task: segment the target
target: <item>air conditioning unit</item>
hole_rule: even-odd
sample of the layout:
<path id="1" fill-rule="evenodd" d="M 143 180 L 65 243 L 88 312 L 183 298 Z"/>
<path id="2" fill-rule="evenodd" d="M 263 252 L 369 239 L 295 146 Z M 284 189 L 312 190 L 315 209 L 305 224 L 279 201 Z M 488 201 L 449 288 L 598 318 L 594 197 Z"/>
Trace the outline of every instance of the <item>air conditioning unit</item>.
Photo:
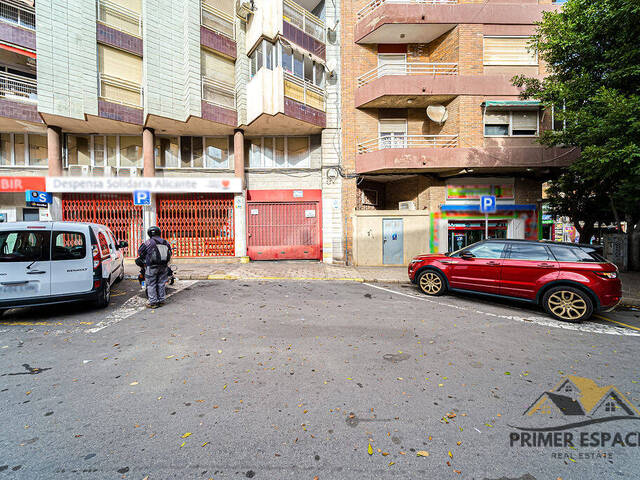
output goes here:
<path id="1" fill-rule="evenodd" d="M 133 177 L 137 176 L 137 171 L 139 170 L 135 167 L 121 167 L 117 169 L 117 175 L 120 176 L 129 176 Z"/>
<path id="2" fill-rule="evenodd" d="M 86 165 L 70 165 L 69 164 L 68 171 L 69 176 L 89 176 L 90 174 L 90 166 Z"/>
<path id="3" fill-rule="evenodd" d="M 404 202 L 399 202 L 398 207 L 399 210 L 416 210 L 415 203 L 412 201 L 402 201 Z"/>
<path id="4" fill-rule="evenodd" d="M 236 15 L 242 20 L 246 22 L 250 14 L 252 14 L 255 10 L 255 6 L 253 0 L 236 0 Z"/>
<path id="5" fill-rule="evenodd" d="M 114 176 L 115 171 L 114 167 L 108 166 L 105 167 L 101 166 L 96 166 L 98 167 L 93 167 L 93 174 L 97 176 Z"/>

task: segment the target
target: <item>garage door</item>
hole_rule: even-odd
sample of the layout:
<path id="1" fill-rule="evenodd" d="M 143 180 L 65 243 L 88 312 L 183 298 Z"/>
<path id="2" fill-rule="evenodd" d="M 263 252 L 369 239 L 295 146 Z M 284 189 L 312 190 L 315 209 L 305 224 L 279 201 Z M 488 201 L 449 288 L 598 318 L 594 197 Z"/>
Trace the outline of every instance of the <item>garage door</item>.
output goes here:
<path id="1" fill-rule="evenodd" d="M 235 250 L 233 211 L 233 196 L 225 194 L 170 194 L 157 196 L 157 214 L 158 224 L 164 237 L 171 243 L 174 257 L 204 257 L 235 256 Z"/>
<path id="2" fill-rule="evenodd" d="M 247 206 L 248 226 L 248 256 L 253 260 L 300 259 L 321 259 L 319 202 L 248 202 Z"/>
<path id="3" fill-rule="evenodd" d="M 137 255 L 137 248 L 145 239 L 142 207 L 134 206 L 132 195 L 128 194 L 62 194 L 62 208 L 63 220 L 67 221 L 88 222 L 102 224 L 109 227 L 118 241 L 124 240 L 130 245 L 123 253 L 128 257 L 133 257 Z"/>

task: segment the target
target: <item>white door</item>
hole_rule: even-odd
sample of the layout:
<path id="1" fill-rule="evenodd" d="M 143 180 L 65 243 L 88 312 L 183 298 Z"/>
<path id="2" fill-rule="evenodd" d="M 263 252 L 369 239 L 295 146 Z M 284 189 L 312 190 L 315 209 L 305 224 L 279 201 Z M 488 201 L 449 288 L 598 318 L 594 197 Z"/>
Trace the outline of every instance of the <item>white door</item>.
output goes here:
<path id="1" fill-rule="evenodd" d="M 112 251 L 109 245 L 108 235 L 106 231 L 102 229 L 96 229 L 95 233 L 98 241 L 98 249 L 101 256 L 102 272 L 102 277 L 110 283 L 114 280 L 113 271 L 115 264 L 115 259 L 112 255 Z"/>
<path id="2" fill-rule="evenodd" d="M 406 75 L 406 54 L 378 54 L 378 78 L 387 75 Z"/>
<path id="3" fill-rule="evenodd" d="M 0 300 L 14 300 L 18 301 L 33 298 L 44 297 L 50 295 L 51 264 L 50 259 L 50 239 L 51 233 L 49 225 L 40 224 L 32 227 L 24 227 L 8 228 L 0 231 Z"/>
<path id="4" fill-rule="evenodd" d="M 93 261 L 91 251 L 91 243 L 88 237 L 88 227 L 72 227 L 59 224 L 54 229 L 52 233 L 51 264 L 52 278 L 51 295 L 62 295 L 86 292 L 93 288 Z"/>
<path id="5" fill-rule="evenodd" d="M 390 148 L 406 148 L 407 144 L 407 119 L 379 119 L 379 133 L 380 143 L 379 148 L 383 149 Z"/>

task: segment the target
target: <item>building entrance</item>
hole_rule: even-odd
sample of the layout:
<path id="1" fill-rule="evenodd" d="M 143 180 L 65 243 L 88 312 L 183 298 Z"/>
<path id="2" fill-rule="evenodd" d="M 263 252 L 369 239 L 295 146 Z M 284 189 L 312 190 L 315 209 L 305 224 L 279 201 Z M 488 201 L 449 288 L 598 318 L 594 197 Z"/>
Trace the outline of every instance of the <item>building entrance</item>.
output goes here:
<path id="1" fill-rule="evenodd" d="M 450 221 L 448 225 L 449 243 L 449 251 L 455 251 L 485 239 L 485 221 L 460 221 L 452 222 Z M 489 238 L 507 238 L 507 221 L 489 221 Z"/>

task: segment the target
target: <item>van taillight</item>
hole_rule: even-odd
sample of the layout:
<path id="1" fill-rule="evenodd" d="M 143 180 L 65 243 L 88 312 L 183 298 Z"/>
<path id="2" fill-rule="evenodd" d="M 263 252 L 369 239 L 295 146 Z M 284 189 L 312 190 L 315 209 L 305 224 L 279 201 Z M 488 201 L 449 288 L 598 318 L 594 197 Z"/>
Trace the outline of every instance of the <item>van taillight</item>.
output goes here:
<path id="1" fill-rule="evenodd" d="M 100 252 L 98 246 L 99 245 L 94 244 L 92 245 L 93 265 L 93 269 L 96 270 L 100 267 L 101 263 L 101 259 Z"/>

